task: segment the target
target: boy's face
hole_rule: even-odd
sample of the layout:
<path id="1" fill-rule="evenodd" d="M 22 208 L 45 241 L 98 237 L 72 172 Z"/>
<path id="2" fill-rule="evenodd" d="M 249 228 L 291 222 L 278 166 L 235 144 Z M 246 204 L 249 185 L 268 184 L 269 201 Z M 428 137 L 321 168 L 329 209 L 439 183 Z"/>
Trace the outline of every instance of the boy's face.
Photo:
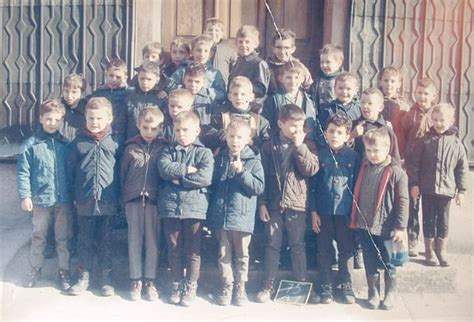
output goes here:
<path id="1" fill-rule="evenodd" d="M 202 42 L 196 44 L 192 50 L 193 61 L 196 63 L 201 64 L 206 64 L 208 61 L 210 57 L 211 51 L 211 44 L 210 44 Z"/>
<path id="2" fill-rule="evenodd" d="M 234 86 L 230 91 L 228 94 L 228 98 L 231 103 L 232 103 L 233 107 L 239 110 L 243 111 L 248 110 L 250 102 L 254 100 L 254 94 L 248 86 Z"/>
<path id="3" fill-rule="evenodd" d="M 220 25 L 216 24 L 213 25 L 209 24 L 208 24 L 206 28 L 205 33 L 206 35 L 210 36 L 215 44 L 219 43 L 223 38 L 224 36 L 224 31 Z"/>
<path id="4" fill-rule="evenodd" d="M 126 70 L 122 68 L 109 68 L 106 73 L 106 77 L 107 85 L 110 89 L 117 89 L 126 86 L 127 76 Z"/>
<path id="5" fill-rule="evenodd" d="M 100 109 L 90 109 L 86 110 L 86 116 L 85 114 L 86 122 L 86 126 L 88 130 L 92 133 L 98 133 L 104 130 L 108 126 L 112 123 L 113 117 L 109 111 L 105 107 Z"/>
<path id="6" fill-rule="evenodd" d="M 303 84 L 303 79 L 300 73 L 295 72 L 291 71 L 286 71 L 281 76 L 280 74 L 279 79 L 287 93 L 294 93 L 300 89 L 302 82 Z"/>
<path id="7" fill-rule="evenodd" d="M 171 51 L 170 53 L 172 62 L 176 65 L 179 65 L 189 58 L 189 55 L 186 49 L 182 46 L 173 46 L 171 47 Z"/>
<path id="8" fill-rule="evenodd" d="M 170 116 L 172 120 L 174 120 L 178 114 L 184 111 L 188 111 L 192 110 L 192 107 L 193 101 L 189 99 L 182 97 L 176 96 L 172 96 L 169 98 L 168 107 L 168 111 Z"/>
<path id="9" fill-rule="evenodd" d="M 321 54 L 320 57 L 320 67 L 322 71 L 325 75 L 329 75 L 334 73 L 336 72 L 341 68 L 342 64 L 342 59 L 338 59 L 335 55 Z"/>
<path id="10" fill-rule="evenodd" d="M 304 126 L 305 120 L 299 120 L 289 119 L 291 120 L 284 121 L 278 120 L 278 125 L 281 130 L 282 135 L 286 138 L 293 141 L 298 133 L 299 134 L 300 134 L 304 132 Z"/>
<path id="11" fill-rule="evenodd" d="M 59 129 L 63 122 L 64 116 L 64 114 L 60 112 L 54 111 L 49 112 L 45 113 L 40 117 L 39 121 L 42 126 L 43 131 L 47 133 L 52 134 L 59 130 Z"/>
<path id="12" fill-rule="evenodd" d="M 346 104 L 352 101 L 355 96 L 357 92 L 358 88 L 357 82 L 351 79 L 348 79 L 344 81 L 336 81 L 335 88 L 335 93 L 336 97 L 341 103 Z"/>
<path id="13" fill-rule="evenodd" d="M 253 37 L 240 37 L 236 38 L 236 43 L 238 55 L 244 57 L 248 56 L 257 48 L 259 44 L 258 40 Z"/>
<path id="14" fill-rule="evenodd" d="M 200 76 L 193 76 L 185 75 L 183 81 L 185 88 L 191 91 L 193 95 L 197 94 L 201 89 L 203 87 L 205 82 L 204 75 Z"/>
<path id="15" fill-rule="evenodd" d="M 160 52 L 148 52 L 143 55 L 143 61 L 146 62 L 159 62 L 160 60 Z"/>
<path id="16" fill-rule="evenodd" d="M 431 116 L 433 127 L 438 134 L 442 134 L 448 130 L 454 123 L 454 118 L 452 114 L 445 111 L 440 111 L 438 112 L 432 113 Z"/>
<path id="17" fill-rule="evenodd" d="M 192 120 L 186 120 L 181 122 L 175 123 L 174 127 L 176 138 L 177 143 L 182 146 L 186 147 L 192 144 L 198 137 L 200 132 L 200 128 L 199 123 Z"/>
<path id="18" fill-rule="evenodd" d="M 349 139 L 350 135 L 348 132 L 346 127 L 342 126 L 338 126 L 333 123 L 329 123 L 325 133 L 325 136 L 331 149 L 335 151 L 340 150 Z"/>
<path id="19" fill-rule="evenodd" d="M 365 120 L 374 121 L 378 119 L 380 113 L 383 109 L 384 108 L 384 104 L 383 99 L 381 99 L 379 95 L 371 95 L 363 94 L 361 98 L 361 111 L 362 115 Z"/>
<path id="20" fill-rule="evenodd" d="M 424 109 L 429 109 L 433 104 L 437 98 L 436 88 L 435 90 L 434 86 L 423 87 L 421 86 L 417 86 L 416 88 L 415 95 L 415 99 L 419 106 L 423 108 Z"/>
<path id="21" fill-rule="evenodd" d="M 385 161 L 387 157 L 389 154 L 389 148 L 390 150 L 389 144 L 379 143 L 375 143 L 377 144 L 365 144 L 365 146 L 366 156 L 369 162 L 373 164 L 379 164 Z"/>
<path id="22" fill-rule="evenodd" d="M 138 126 L 140 133 L 141 137 L 148 143 L 149 143 L 156 139 L 158 136 L 162 128 L 163 123 L 161 123 L 157 120 L 150 121 L 152 122 L 141 121 L 139 125 Z"/>
<path id="23" fill-rule="evenodd" d="M 141 71 L 138 75 L 138 81 L 140 89 L 144 92 L 148 92 L 153 89 L 158 82 L 158 77 L 155 73 Z"/>
<path id="24" fill-rule="evenodd" d="M 289 62 L 289 61 L 296 49 L 296 47 L 295 47 L 292 39 L 284 39 L 286 40 L 277 39 L 275 42 L 274 46 L 272 48 L 273 53 L 277 59 L 281 62 Z"/>
<path id="25" fill-rule="evenodd" d="M 227 131 L 226 136 L 226 140 L 228 148 L 232 155 L 238 155 L 243 150 L 246 145 L 250 143 L 251 136 L 251 132 L 249 128 L 242 127 L 240 128 L 232 128 Z"/>
<path id="26" fill-rule="evenodd" d="M 390 98 L 392 97 L 396 97 L 401 87 L 401 78 L 395 75 L 383 75 L 380 81 L 380 88 L 385 96 Z"/>
<path id="27" fill-rule="evenodd" d="M 62 95 L 66 103 L 73 108 L 77 106 L 78 103 L 82 96 L 82 92 L 80 88 L 78 87 L 63 87 L 62 91 Z"/>

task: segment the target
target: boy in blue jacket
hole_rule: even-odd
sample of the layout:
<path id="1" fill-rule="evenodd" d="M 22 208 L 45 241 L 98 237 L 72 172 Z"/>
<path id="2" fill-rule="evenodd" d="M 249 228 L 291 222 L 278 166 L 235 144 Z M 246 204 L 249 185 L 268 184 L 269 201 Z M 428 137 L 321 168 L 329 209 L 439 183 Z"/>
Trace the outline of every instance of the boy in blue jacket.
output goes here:
<path id="1" fill-rule="evenodd" d="M 118 174 L 116 170 L 116 155 L 119 145 L 112 139 L 111 126 L 113 115 L 111 102 L 102 97 L 91 98 L 85 108 L 86 126 L 71 144 L 68 154 L 67 174 L 73 191 L 73 196 L 78 216 L 79 235 L 78 259 L 79 265 L 79 280 L 67 291 L 67 295 L 79 295 L 89 288 L 89 279 L 93 266 L 94 256 L 96 252 L 101 272 L 100 281 L 100 292 L 102 296 L 112 296 L 115 292 L 111 280 L 112 259 L 111 248 L 112 217 L 116 214 L 119 197 L 119 189 Z"/>
<path id="2" fill-rule="evenodd" d="M 337 241 L 338 261 L 338 276 L 337 281 L 340 285 L 342 301 L 348 304 L 355 304 L 355 298 L 352 290 L 350 262 L 353 255 L 353 234 L 349 227 L 349 221 L 352 205 L 352 192 L 360 161 L 358 154 L 345 144 L 349 139 L 352 123 L 343 113 L 337 113 L 329 118 L 325 135 L 329 147 L 320 151 L 319 156 L 320 167 L 318 172 L 312 179 L 310 205 L 312 228 L 318 235 L 318 250 L 320 257 L 321 282 L 319 286 L 319 294 L 324 305 L 333 302 L 333 284 L 331 280 L 331 266 L 333 259 L 333 240 Z"/>
<path id="3" fill-rule="evenodd" d="M 207 187 L 211 185 L 214 162 L 212 152 L 201 143 L 198 138 L 200 131 L 199 115 L 191 111 L 179 113 L 174 120 L 174 128 L 176 139 L 176 143 L 162 149 L 157 162 L 160 176 L 163 181 L 158 193 L 158 208 L 159 214 L 163 221 L 164 232 L 168 249 L 168 262 L 170 267 L 172 280 L 169 297 L 169 302 L 173 304 L 179 303 L 183 306 L 190 306 L 195 298 L 197 290 L 201 259 L 200 254 L 200 245 L 203 220 L 205 220 L 208 207 L 208 192 Z M 183 272 L 186 268 L 186 275 L 183 282 Z"/>
<path id="4" fill-rule="evenodd" d="M 64 291 L 70 287 L 69 268 L 69 254 L 68 243 L 70 238 L 71 224 L 71 198 L 65 174 L 66 170 L 66 151 L 68 141 L 58 132 L 63 122 L 65 111 L 64 105 L 58 100 L 48 100 L 40 105 L 40 119 L 41 129 L 37 132 L 24 143 L 17 164 L 17 182 L 18 192 L 21 199 L 21 208 L 25 211 L 33 212 L 33 228 L 30 251 L 30 262 L 31 268 L 25 283 L 25 287 L 34 287 L 41 274 L 41 269 L 44 262 L 44 253 L 46 245 L 46 239 L 50 222 L 54 222 L 56 249 L 58 255 L 59 277 L 59 288 Z"/>
<path id="5" fill-rule="evenodd" d="M 238 306 L 244 305 L 247 301 L 245 285 L 248 279 L 249 253 L 249 245 L 254 228 L 257 200 L 257 195 L 264 192 L 264 174 L 258 151 L 250 147 L 251 131 L 250 125 L 244 120 L 233 120 L 226 129 L 227 148 L 221 150 L 216 159 L 213 180 L 213 193 L 208 220 L 210 227 L 217 230 L 217 236 L 219 243 L 219 253 L 218 264 L 222 282 L 222 288 L 216 302 L 220 305 L 230 305 L 232 298 L 234 304 Z M 236 270 L 232 271 L 232 262 L 236 263 Z"/>

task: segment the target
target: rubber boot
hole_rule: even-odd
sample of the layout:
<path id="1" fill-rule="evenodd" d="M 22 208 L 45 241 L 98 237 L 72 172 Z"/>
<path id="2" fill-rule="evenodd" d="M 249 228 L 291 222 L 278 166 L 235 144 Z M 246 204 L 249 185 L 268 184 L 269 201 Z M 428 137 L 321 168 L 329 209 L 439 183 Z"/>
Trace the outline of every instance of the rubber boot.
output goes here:
<path id="1" fill-rule="evenodd" d="M 447 238 L 441 239 L 443 238 L 436 238 L 435 241 L 435 253 L 437 258 L 438 258 L 441 267 L 446 267 L 450 266 L 450 265 L 446 258 L 446 250 Z"/>
<path id="2" fill-rule="evenodd" d="M 424 238 L 425 250 L 425 265 L 430 266 L 436 266 L 437 264 L 435 260 L 432 258 L 434 258 L 433 249 L 433 245 L 434 239 L 432 238 Z"/>
<path id="3" fill-rule="evenodd" d="M 380 277 L 379 273 L 374 273 L 376 274 L 367 274 L 366 276 L 368 287 L 368 307 L 371 309 L 376 309 L 379 307 L 380 303 Z"/>
<path id="4" fill-rule="evenodd" d="M 390 274 L 389 272 L 385 272 L 384 278 L 385 280 L 385 297 L 382 303 L 382 309 L 386 310 L 390 310 L 393 306 L 395 298 L 396 293 L 396 289 L 397 283 L 396 274 Z"/>

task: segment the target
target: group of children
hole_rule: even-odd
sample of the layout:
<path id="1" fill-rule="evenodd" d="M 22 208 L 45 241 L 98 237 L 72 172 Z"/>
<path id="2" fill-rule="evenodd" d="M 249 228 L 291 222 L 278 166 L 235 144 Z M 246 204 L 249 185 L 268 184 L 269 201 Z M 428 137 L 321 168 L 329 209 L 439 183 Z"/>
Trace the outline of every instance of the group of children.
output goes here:
<path id="1" fill-rule="evenodd" d="M 351 281 L 352 260 L 358 243 L 362 247 L 369 294 L 369 307 L 390 309 L 393 305 L 397 279 L 395 266 L 384 244 L 388 239 L 398 243 L 408 231 L 411 256 L 416 256 L 414 249 L 419 232 L 418 205 L 422 199 L 426 264 L 449 266 L 445 251 L 451 198 L 461 205 L 467 182 L 467 156 L 454 128 L 455 110 L 451 105 L 437 103 L 436 86 L 427 78 L 419 80 L 415 93 L 416 103 L 410 109 L 400 93 L 402 76 L 398 68 L 383 68 L 379 80 L 380 88 L 364 89 L 359 100 L 359 81 L 353 74 L 343 71 L 343 52 L 338 46 L 326 45 L 320 50 L 320 69 L 314 81 L 308 69 L 295 56 L 295 33 L 282 29 L 272 42 L 273 55 L 267 62 L 258 56 L 259 32 L 254 26 L 241 26 L 236 35 L 235 46 L 223 39 L 225 25 L 216 18 L 207 21 L 204 35 L 196 37 L 189 46 L 181 37 L 171 42 L 169 62 L 165 58 L 158 43 L 152 43 L 143 48 L 143 63 L 127 86 L 127 65 L 119 59 L 112 60 L 105 71 L 106 85 L 84 98 L 86 83 L 81 75 L 71 74 L 64 79 L 62 98 L 44 101 L 39 108 L 41 129 L 25 142 L 18 160 L 17 180 L 22 210 L 33 211 L 33 232 L 30 256 L 31 269 L 25 284 L 32 288 L 40 277 L 49 225 L 53 222 L 58 259 L 60 289 L 69 295 L 78 295 L 88 289 L 97 254 L 100 291 L 103 296 L 113 296 L 111 240 L 112 219 L 122 207 L 128 223 L 128 245 L 131 300 L 146 299 L 154 302 L 159 296 L 156 285 L 161 231 L 165 236 L 171 278 L 167 295 L 169 303 L 190 306 L 196 296 L 201 263 L 201 235 L 205 225 L 218 240 L 218 266 L 222 282 L 215 299 L 218 305 L 244 305 L 247 300 L 245 285 L 248 279 L 249 249 L 256 222 L 263 222 L 265 239 L 264 282 L 255 300 L 267 302 L 275 291 L 283 239 L 286 232 L 291 254 L 293 280 L 306 281 L 305 237 L 309 219 L 311 228 L 318 236 L 319 279 L 314 298 L 323 303 L 331 303 L 336 292 L 344 303 L 356 303 Z M 78 271 L 76 281 L 70 278 L 70 248 L 73 235 L 78 237 Z M 333 240 L 337 243 L 338 274 L 334 283 L 330 274 L 335 254 Z M 385 295 L 381 304 L 379 267 L 385 270 Z"/>

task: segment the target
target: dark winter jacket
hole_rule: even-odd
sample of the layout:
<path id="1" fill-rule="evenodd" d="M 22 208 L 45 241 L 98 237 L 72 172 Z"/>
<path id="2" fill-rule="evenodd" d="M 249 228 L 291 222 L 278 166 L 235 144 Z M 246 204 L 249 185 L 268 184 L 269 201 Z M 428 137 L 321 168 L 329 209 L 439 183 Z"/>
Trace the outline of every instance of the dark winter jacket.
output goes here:
<path id="1" fill-rule="evenodd" d="M 276 135 L 264 143 L 261 148 L 262 162 L 265 173 L 265 191 L 258 199 L 258 205 L 266 205 L 270 213 L 275 212 L 282 212 L 288 209 L 298 211 L 307 211 L 308 207 L 309 183 L 309 178 L 317 173 L 319 166 L 319 162 L 316 151 L 316 147 L 311 141 L 307 140 L 299 147 L 290 146 L 292 155 L 287 171 L 283 174 L 282 167 L 282 155 L 280 151 L 281 143 L 280 137 Z"/>
<path id="2" fill-rule="evenodd" d="M 416 104 L 411 107 L 409 111 L 404 114 L 400 124 L 400 138 L 399 142 L 402 144 L 399 147 L 402 159 L 407 159 L 414 150 L 417 140 L 421 138 L 425 134 L 428 132 L 431 125 L 431 114 L 432 108 L 425 110 Z"/>
<path id="3" fill-rule="evenodd" d="M 213 149 L 217 146 L 216 139 L 218 136 L 216 130 L 209 125 L 201 125 L 200 130 L 199 139 L 202 144 L 206 147 Z M 176 137 L 174 129 L 174 125 L 173 122 L 169 116 L 165 115 L 165 117 L 162 135 L 163 139 L 169 144 L 176 144 Z"/>
<path id="4" fill-rule="evenodd" d="M 72 201 L 69 184 L 66 175 L 66 167 L 67 139 L 57 132 L 54 134 L 49 134 L 40 129 L 31 137 L 24 142 L 22 146 L 22 153 L 19 155 L 17 163 L 17 188 L 20 199 L 31 198 L 34 206 L 51 207 L 58 203 L 68 203 Z"/>
<path id="5" fill-rule="evenodd" d="M 406 100 L 402 95 L 397 97 L 391 97 L 393 98 L 385 97 L 384 100 L 384 108 L 381 113 L 384 119 L 392 124 L 393 130 L 397 138 L 399 148 L 404 147 L 405 143 L 403 141 L 404 138 L 400 131 L 402 131 L 401 124 L 404 116 L 408 111 L 410 107 Z M 403 152 L 400 153 L 403 155 Z"/>
<path id="6" fill-rule="evenodd" d="M 407 172 L 409 176 L 409 186 L 419 186 L 421 194 L 432 195 L 440 195 L 450 197 L 454 197 L 457 191 L 463 193 L 467 190 L 469 167 L 465 149 L 462 143 L 457 137 L 457 132 L 453 128 L 440 135 L 432 128 L 422 139 L 418 140 L 411 156 L 406 160 Z"/>
<path id="7" fill-rule="evenodd" d="M 327 75 L 322 72 L 322 70 L 319 70 L 316 78 L 314 82 L 309 90 L 310 95 L 314 102 L 317 111 L 319 112 L 322 106 L 323 105 L 331 102 L 337 99 L 334 92 L 335 80 L 338 75 L 342 73 L 342 69 L 330 75 Z"/>
<path id="8" fill-rule="evenodd" d="M 159 175 L 157 165 L 158 152 L 162 147 L 164 143 L 161 139 L 157 139 L 152 142 L 148 143 L 139 135 L 127 140 L 127 145 L 121 161 L 120 174 L 121 188 L 122 198 L 124 203 L 137 199 L 145 202 L 147 198 L 156 204 L 157 198 Z"/>
<path id="9" fill-rule="evenodd" d="M 311 178 L 310 211 L 316 211 L 320 216 L 335 215 L 340 215 L 349 216 L 351 213 L 354 187 L 359 169 L 360 161 L 359 155 L 348 146 L 345 146 L 337 151 L 333 151 L 327 148 L 318 152 L 319 164 L 319 170 L 316 175 Z"/>
<path id="10" fill-rule="evenodd" d="M 212 51 L 210 61 L 213 67 L 217 70 L 221 72 L 222 76 L 227 87 L 230 72 L 235 63 L 237 59 L 237 52 L 234 44 L 227 40 L 221 40 L 220 42 L 212 47 Z"/>
<path id="11" fill-rule="evenodd" d="M 72 141 L 77 135 L 85 124 L 85 117 L 84 115 L 85 111 L 85 107 L 87 103 L 87 98 L 81 98 L 75 108 L 73 108 L 66 103 L 62 97 L 61 101 L 65 107 L 66 111 L 64 118 L 64 122 L 59 131 L 68 141 Z"/>
<path id="12" fill-rule="evenodd" d="M 286 63 L 277 61 L 276 57 L 271 57 L 267 59 L 267 62 L 271 72 L 270 82 L 269 84 L 268 95 L 279 93 L 284 93 L 285 91 L 283 86 L 278 77 L 280 76 L 281 70 Z M 290 57 L 290 62 L 296 62 L 300 64 L 303 68 L 303 73 L 301 76 L 303 80 L 301 87 L 303 91 L 308 91 L 313 83 L 313 80 L 311 74 L 306 66 L 298 59 L 294 57 Z"/>
<path id="13" fill-rule="evenodd" d="M 373 224 L 369 227 L 370 233 L 377 236 L 381 236 L 385 239 L 390 239 L 390 234 L 394 229 L 401 230 L 406 229 L 408 221 L 409 196 L 408 195 L 408 180 L 404 171 L 397 162 L 393 162 L 388 165 L 385 168 L 377 189 L 378 193 L 375 199 L 376 203 L 375 208 L 377 213 L 373 220 Z M 362 229 L 367 230 L 367 226 L 358 224 L 358 217 L 361 216 L 358 206 L 362 184 L 367 168 L 374 165 L 370 164 L 367 160 L 363 160 L 358 175 L 354 191 L 354 199 L 351 217 L 351 228 L 356 229 Z"/>
<path id="14" fill-rule="evenodd" d="M 259 153 L 247 146 L 241 152 L 240 159 L 243 164 L 243 172 L 236 174 L 230 167 L 230 163 L 232 159 L 228 149 L 223 149 L 216 158 L 213 178 L 212 195 L 208 213 L 208 222 L 211 228 L 253 233 L 254 228 L 257 200 L 257 195 L 263 194 L 264 188 L 264 173 Z"/>
<path id="15" fill-rule="evenodd" d="M 193 110 L 200 116 L 201 125 L 209 125 L 211 122 L 212 114 L 214 111 L 216 104 L 215 92 L 207 88 L 203 87 L 199 92 L 194 95 Z"/>
<path id="16" fill-rule="evenodd" d="M 162 218 L 195 219 L 206 219 L 206 215 L 208 207 L 208 188 L 212 182 L 214 159 L 211 150 L 204 147 L 202 143 L 197 140 L 187 148 L 177 145 L 166 146 L 161 151 L 157 160 L 159 173 L 162 180 L 158 193 L 158 205 L 159 213 Z M 197 167 L 198 171 L 192 174 L 187 173 L 187 166 Z"/>

